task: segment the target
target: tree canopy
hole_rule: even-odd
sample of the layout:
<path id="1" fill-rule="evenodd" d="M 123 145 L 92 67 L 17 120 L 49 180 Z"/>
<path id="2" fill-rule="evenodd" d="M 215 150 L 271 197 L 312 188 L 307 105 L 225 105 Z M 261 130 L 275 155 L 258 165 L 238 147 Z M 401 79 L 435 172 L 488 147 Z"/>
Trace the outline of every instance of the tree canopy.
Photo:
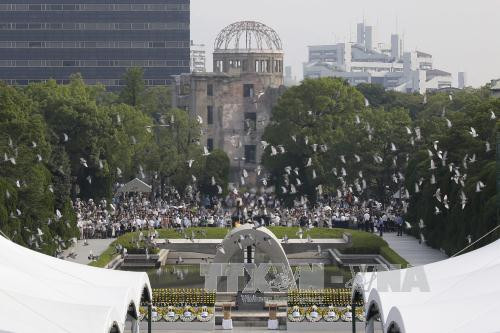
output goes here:
<path id="1" fill-rule="evenodd" d="M 202 156 L 199 141 L 200 130 L 198 122 L 183 111 L 171 107 L 169 90 L 165 87 L 144 88 L 141 71 L 131 70 L 120 98 L 100 86 L 87 86 L 79 75 L 73 76 L 69 84 L 59 85 L 53 81 L 32 84 L 24 88 L 16 88 L 0 83 L 0 150 L 2 154 L 0 172 L 0 230 L 15 241 L 52 255 L 68 245 L 72 237 L 79 235 L 71 200 L 77 197 L 96 200 L 111 199 L 119 185 L 137 177 L 156 186 L 176 186 L 181 192 L 193 184 L 193 176 L 199 179 L 216 176 L 226 188 L 227 180 L 221 172 L 226 169 L 204 168 L 211 158 L 222 164 L 225 153 L 219 152 L 212 157 Z M 184 171 L 192 164 L 189 172 Z M 213 189 L 206 189 L 209 195 Z"/>
<path id="2" fill-rule="evenodd" d="M 342 80 L 327 78 L 316 80 L 305 80 L 302 85 L 289 89 L 279 101 L 272 115 L 271 124 L 266 130 L 264 136 L 264 145 L 270 144 L 262 160 L 271 176 L 271 183 L 277 186 L 277 192 L 289 202 L 304 196 L 314 203 L 319 193 L 344 195 L 346 191 L 355 191 L 367 198 L 374 195 L 382 201 L 386 201 L 386 186 L 393 186 L 391 178 L 404 168 L 404 163 L 394 164 L 394 159 L 404 160 L 404 154 L 408 144 L 404 140 L 405 127 L 410 125 L 411 120 L 406 110 L 399 108 L 389 111 L 382 108 L 367 108 L 362 93 Z M 392 144 L 397 148 L 393 149 Z"/>
<path id="3" fill-rule="evenodd" d="M 426 96 L 388 92 L 375 85 L 352 86 L 340 79 L 325 78 L 316 80 L 305 80 L 301 85 L 288 89 L 278 101 L 262 140 L 264 169 L 258 181 L 266 185 L 274 185 L 278 196 L 289 206 L 300 200 L 314 203 L 325 195 L 342 198 L 352 197 L 354 201 L 376 200 L 386 206 L 398 206 L 404 211 L 412 234 L 451 254 L 478 239 L 498 225 L 495 148 L 500 101 L 490 96 L 488 89 L 430 93 Z M 79 75 L 73 76 L 69 84 L 59 85 L 52 81 L 16 88 L 0 84 L 0 230 L 18 243 L 52 254 L 65 247 L 78 232 L 71 198 L 111 199 L 119 184 L 137 177 L 151 183 L 157 192 L 172 186 L 184 195 L 198 191 L 207 196 L 221 196 L 227 193 L 230 160 L 223 151 L 215 150 L 205 157 L 200 146 L 200 124 L 184 110 L 171 108 L 169 88 L 163 87 L 145 88 L 141 70 L 131 69 L 125 76 L 126 85 L 119 95 L 107 91 L 101 86 L 87 86 Z M 487 243 L 500 236 L 499 230 L 483 238 Z"/>
<path id="4" fill-rule="evenodd" d="M 498 224 L 498 215 L 495 180 L 495 139 L 497 131 L 497 117 L 500 111 L 500 100 L 491 97 L 487 89 L 431 93 L 427 96 L 386 91 L 376 85 L 360 85 L 354 89 L 341 79 L 324 78 L 315 80 L 306 80 L 300 85 L 287 90 L 272 112 L 271 124 L 266 128 L 262 144 L 265 149 L 262 162 L 268 172 L 261 180 L 275 186 L 277 194 L 290 205 L 294 202 L 308 200 L 313 203 L 324 194 L 341 198 L 352 195 L 358 202 L 373 199 L 388 207 L 398 205 L 404 212 L 412 227 L 410 231 L 430 244 L 451 254 L 467 245 L 470 240 L 476 240 Z M 498 231 L 484 239 L 490 241 L 500 236 Z"/>

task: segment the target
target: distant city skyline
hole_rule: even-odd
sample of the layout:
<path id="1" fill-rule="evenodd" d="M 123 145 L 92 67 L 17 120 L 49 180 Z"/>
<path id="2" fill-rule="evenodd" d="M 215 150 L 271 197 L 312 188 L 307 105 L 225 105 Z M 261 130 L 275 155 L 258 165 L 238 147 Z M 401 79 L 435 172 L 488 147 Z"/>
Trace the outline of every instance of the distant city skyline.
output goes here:
<path id="1" fill-rule="evenodd" d="M 212 59 L 213 43 L 219 31 L 226 26 L 236 21 L 245 20 L 256 20 L 268 25 L 277 31 L 283 42 L 285 54 L 285 65 L 293 66 L 293 75 L 302 80 L 302 64 L 307 61 L 307 46 L 314 45 L 356 40 L 356 23 L 364 21 L 374 27 L 374 46 L 379 43 L 390 44 L 390 34 L 397 32 L 404 37 L 404 46 L 406 50 L 419 50 L 433 55 L 435 66 L 452 73 L 456 85 L 459 71 L 467 72 L 467 85 L 477 87 L 488 83 L 491 79 L 500 78 L 500 44 L 495 33 L 500 31 L 500 21 L 496 17 L 500 9 L 500 2 L 485 0 L 464 3 L 448 0 L 434 1 L 404 2 L 393 0 L 382 0 L 375 2 L 367 0 L 358 0 L 340 4 L 332 1 L 318 0 L 254 0 L 250 2 L 241 0 L 191 0 L 191 37 L 195 43 L 205 44 L 207 53 L 207 70 L 212 70 Z"/>

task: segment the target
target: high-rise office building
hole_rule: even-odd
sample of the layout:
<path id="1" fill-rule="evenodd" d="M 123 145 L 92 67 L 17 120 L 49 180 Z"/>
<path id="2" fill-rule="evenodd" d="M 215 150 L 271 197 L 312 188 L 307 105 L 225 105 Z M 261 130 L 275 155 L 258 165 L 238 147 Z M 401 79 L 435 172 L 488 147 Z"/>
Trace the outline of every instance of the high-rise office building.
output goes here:
<path id="1" fill-rule="evenodd" d="M 111 88 L 120 86 L 122 76 L 128 67 L 143 67 L 146 85 L 161 85 L 170 84 L 172 75 L 190 72 L 190 0 L 5 0 L 0 3 L 0 79 L 10 84 L 20 85 L 52 79 L 62 83 L 67 82 L 72 73 L 81 73 L 86 82 L 92 84 L 99 82 Z"/>
<path id="2" fill-rule="evenodd" d="M 458 72 L 458 88 L 461 89 L 465 89 L 467 86 L 467 77 L 465 72 Z"/>

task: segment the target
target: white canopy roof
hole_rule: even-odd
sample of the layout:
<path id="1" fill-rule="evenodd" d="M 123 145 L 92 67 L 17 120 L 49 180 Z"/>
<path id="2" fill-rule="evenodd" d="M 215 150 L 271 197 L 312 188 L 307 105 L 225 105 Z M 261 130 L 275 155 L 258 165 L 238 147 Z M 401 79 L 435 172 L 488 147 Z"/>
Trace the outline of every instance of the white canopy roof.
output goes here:
<path id="1" fill-rule="evenodd" d="M 17 333 L 28 332 L 54 333 L 61 332 L 99 332 L 108 333 L 114 324 L 122 332 L 130 304 L 134 307 L 137 315 L 143 294 L 151 300 L 151 288 L 147 274 L 100 269 L 54 258 L 22 247 L 0 236 L 0 293 L 2 301 L 2 309 L 0 313 L 0 331 L 4 330 Z"/>
<path id="2" fill-rule="evenodd" d="M 128 193 L 132 192 L 137 193 L 150 193 L 152 189 L 152 187 L 144 182 L 137 178 L 135 178 L 118 189 L 117 193 Z"/>
<path id="3" fill-rule="evenodd" d="M 356 276 L 352 292 L 360 292 L 364 298 L 367 314 L 371 307 L 375 305 L 379 311 L 384 331 L 388 330 L 391 324 L 396 324 L 402 333 L 423 332 L 452 332 L 456 333 L 477 332 L 500 332 L 500 316 L 493 315 L 493 311 L 498 311 L 500 304 L 500 239 L 492 244 L 466 254 L 431 264 L 406 269 L 383 272 L 361 273 Z"/>

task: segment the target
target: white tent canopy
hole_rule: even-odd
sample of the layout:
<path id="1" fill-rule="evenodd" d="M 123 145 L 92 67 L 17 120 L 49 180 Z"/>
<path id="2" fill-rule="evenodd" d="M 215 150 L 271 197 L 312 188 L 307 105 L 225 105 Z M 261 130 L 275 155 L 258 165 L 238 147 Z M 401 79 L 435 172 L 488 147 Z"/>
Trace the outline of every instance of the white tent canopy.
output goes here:
<path id="1" fill-rule="evenodd" d="M 117 193 L 150 193 L 152 189 L 152 187 L 144 182 L 137 178 L 135 178 L 118 189 Z"/>
<path id="2" fill-rule="evenodd" d="M 4 291 L 2 289 L 0 296 L 3 305 L 1 315 L 0 332 L 76 332 L 85 327 L 86 332 L 109 332 L 110 327 L 117 323 L 113 322 L 112 315 L 112 309 L 108 307 L 91 306 L 60 302 L 45 299 L 37 298 L 28 295 Z M 54 316 L 54 312 L 61 315 Z"/>
<path id="3" fill-rule="evenodd" d="M 130 307 L 138 316 L 140 303 L 143 296 L 151 300 L 151 289 L 147 273 L 125 272 L 101 269 L 74 263 L 47 256 L 20 246 L 0 236 L 0 293 L 2 301 L 2 311 L 0 311 L 0 331 L 15 332 L 45 332 L 49 333 L 66 332 L 99 332 L 108 333 L 114 324 L 122 333 Z"/>
<path id="4" fill-rule="evenodd" d="M 497 311 L 500 306 L 500 284 L 498 283 L 500 275 L 500 239 L 492 244 L 466 254 L 431 264 L 406 269 L 383 272 L 361 273 L 356 276 L 353 288 L 353 293 L 361 294 L 365 303 L 365 309 L 369 317 L 373 311 L 378 312 L 385 332 L 388 332 L 395 327 L 402 333 L 423 332 L 452 332 L 456 333 L 477 332 L 500 332 L 500 317 L 493 315 L 493 311 Z"/>

